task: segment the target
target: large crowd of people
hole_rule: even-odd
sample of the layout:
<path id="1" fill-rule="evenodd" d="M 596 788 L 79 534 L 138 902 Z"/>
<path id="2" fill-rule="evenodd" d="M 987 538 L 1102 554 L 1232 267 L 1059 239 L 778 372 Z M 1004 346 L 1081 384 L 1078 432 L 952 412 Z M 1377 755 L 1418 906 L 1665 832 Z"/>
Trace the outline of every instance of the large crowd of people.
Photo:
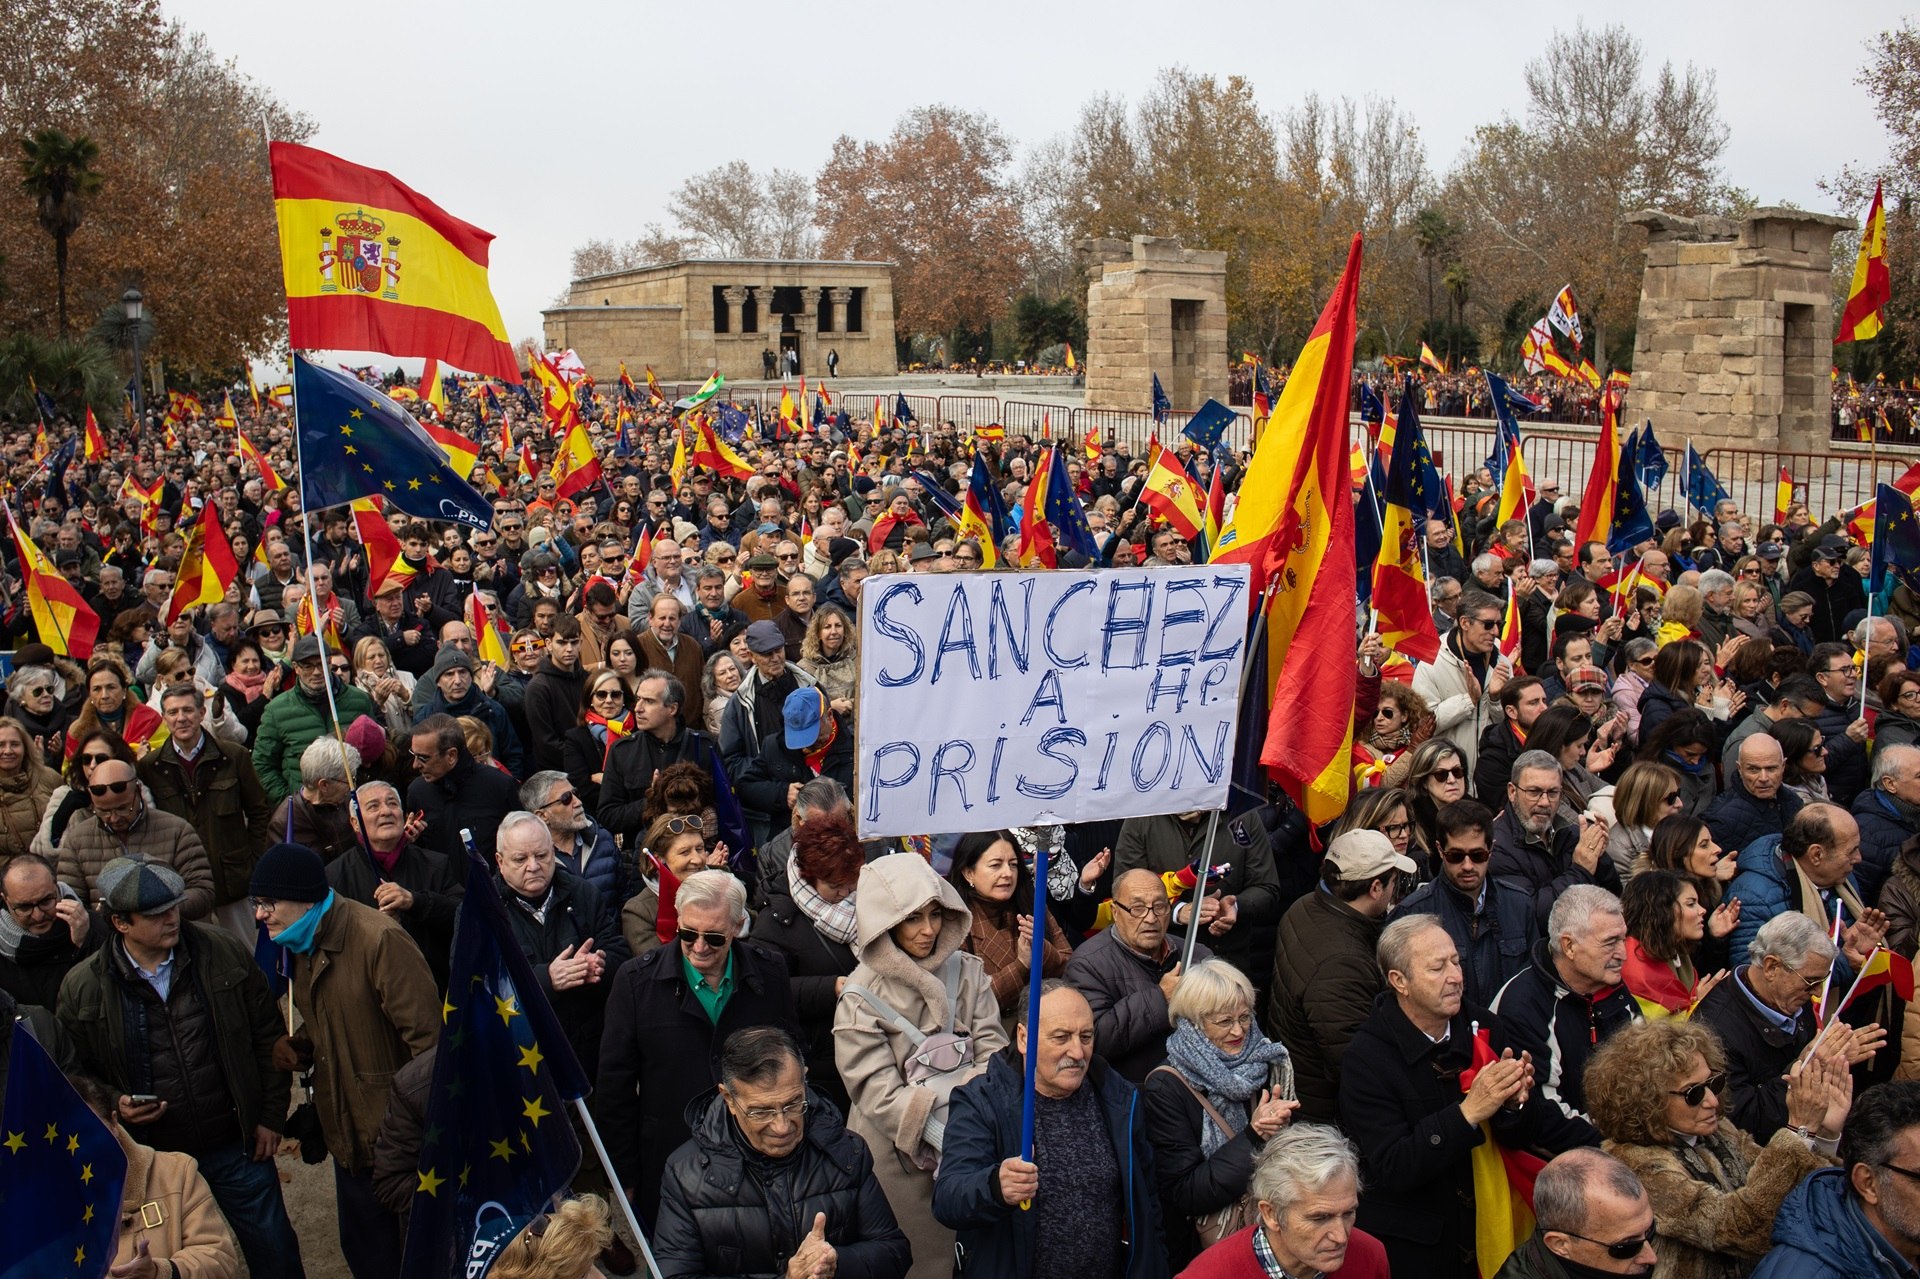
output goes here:
<path id="1" fill-rule="evenodd" d="M 854 818 L 861 595 L 875 575 L 1006 570 L 1019 539 L 985 547 L 947 514 L 981 449 L 1009 510 L 1018 511 L 1040 449 L 1019 435 L 979 441 L 946 424 L 850 422 L 737 445 L 752 474 L 673 473 L 673 417 L 654 408 L 600 429 L 602 480 L 569 496 L 491 441 L 553 449 L 534 406 L 457 397 L 445 425 L 490 443 L 473 477 L 497 494 L 486 530 L 390 515 L 391 565 L 342 508 L 304 514 L 286 414 L 241 406 L 241 428 L 288 487 L 275 487 L 212 420 L 110 426 L 111 455 L 49 474 L 30 423 L 5 437 L 19 526 L 100 619 L 90 656 L 36 631 L 9 551 L 12 663 L 0 711 L 0 1008 L 46 1043 L 130 1149 L 198 1209 L 124 1244 L 145 1275 L 304 1274 L 273 1161 L 287 1140 L 333 1167 L 340 1250 L 356 1279 L 397 1275 L 470 833 L 521 947 L 587 1073 L 616 1184 L 584 1168 L 573 1198 L 510 1252 L 514 1273 L 565 1279 L 635 1267 L 601 1194 L 628 1194 L 664 1276 L 1407 1276 L 1485 1279 L 1483 1145 L 1538 1160 L 1532 1234 L 1492 1261 L 1504 1277 L 1913 1275 L 1920 1253 L 1920 1023 L 1897 993 L 1920 938 L 1920 606 L 1904 585 L 1868 608 L 1863 556 L 1836 513 L 1660 512 L 1655 538 L 1622 554 L 1572 538 L 1579 500 L 1545 481 L 1526 516 L 1496 525 L 1486 471 L 1458 474 L 1459 518 L 1424 530 L 1437 659 L 1417 664 L 1387 650 L 1358 608 L 1352 650 L 1323 658 L 1360 667 L 1347 810 L 1316 830 L 1278 787 L 1233 809 L 862 842 Z M 1098 555 L 1062 551 L 1059 572 L 1205 558 L 1138 501 L 1146 461 L 1112 440 L 1068 463 Z M 188 526 L 213 501 L 241 572 L 224 600 L 169 616 Z M 253 957 L 261 932 L 289 954 L 285 1002 Z M 1195 475 L 1237 489 L 1246 460 L 1196 456 Z M 1021 1113 L 1034 1074 L 1031 1159 Z"/>

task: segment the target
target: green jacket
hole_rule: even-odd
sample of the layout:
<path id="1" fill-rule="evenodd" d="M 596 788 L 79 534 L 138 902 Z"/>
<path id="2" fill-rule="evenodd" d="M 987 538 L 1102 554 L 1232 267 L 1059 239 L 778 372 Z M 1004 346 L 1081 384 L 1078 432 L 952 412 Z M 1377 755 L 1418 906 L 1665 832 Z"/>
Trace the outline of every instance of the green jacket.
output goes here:
<path id="1" fill-rule="evenodd" d="M 285 1031 L 265 976 L 249 951 L 236 939 L 217 925 L 183 923 L 179 947 L 187 952 L 188 966 L 179 979 L 192 980 L 207 1001 L 218 1047 L 219 1063 L 240 1120 L 242 1143 L 250 1146 L 256 1126 L 282 1132 L 290 1100 L 290 1076 L 272 1065 L 273 1045 Z M 68 973 L 62 985 L 57 1016 L 83 1069 L 124 1093 L 131 1087 L 122 1001 L 116 984 L 123 978 L 112 969 L 118 940 L 106 943 Z"/>
<path id="2" fill-rule="evenodd" d="M 214 877 L 216 907 L 247 897 L 252 867 L 268 842 L 268 823 L 272 809 L 249 753 L 202 730 L 203 747 L 190 775 L 171 738 L 139 763 L 137 772 L 150 791 L 156 807 L 192 823 L 206 851 Z"/>
<path id="3" fill-rule="evenodd" d="M 255 768 L 268 797 L 276 803 L 300 789 L 300 758 L 305 748 L 322 735 L 330 735 L 335 731 L 324 695 L 316 699 L 297 686 L 276 696 L 262 713 L 253 753 Z M 339 714 L 338 728 L 341 733 L 361 714 L 381 723 L 381 715 L 366 692 L 334 680 L 334 702 Z"/>

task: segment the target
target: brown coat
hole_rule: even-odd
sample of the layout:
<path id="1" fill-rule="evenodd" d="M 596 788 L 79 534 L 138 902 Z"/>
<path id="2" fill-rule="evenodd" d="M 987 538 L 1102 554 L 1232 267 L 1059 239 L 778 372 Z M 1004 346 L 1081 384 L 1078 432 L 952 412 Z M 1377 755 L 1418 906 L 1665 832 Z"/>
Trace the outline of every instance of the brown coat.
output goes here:
<path id="1" fill-rule="evenodd" d="M 433 977 L 423 954 L 397 921 L 373 908 L 336 896 L 308 954 L 294 956 L 293 995 L 314 1048 L 315 1100 L 327 1148 L 341 1166 L 357 1174 L 369 1171 L 395 1073 L 415 1056 L 437 1044 L 442 1020 Z"/>
<path id="2" fill-rule="evenodd" d="M 0 776 L 0 862 L 29 850 L 52 793 L 62 783 L 59 775 L 44 765 L 33 771 L 24 767 L 10 775 Z"/>
<path id="3" fill-rule="evenodd" d="M 607 647 L 617 635 L 633 633 L 627 619 L 617 613 L 612 624 L 603 631 L 597 626 L 589 612 L 583 610 L 578 617 L 581 630 L 581 641 L 578 662 L 579 669 L 593 670 L 605 663 Z"/>
<path id="4" fill-rule="evenodd" d="M 106 829 L 91 810 L 74 815 L 58 848 L 57 878 L 72 887 L 90 908 L 98 905 L 97 878 L 108 862 L 122 856 L 143 857 L 163 863 L 178 873 L 185 882 L 186 896 L 181 907 L 182 918 L 193 920 L 207 918 L 215 903 L 215 886 L 210 860 L 193 826 L 183 819 L 153 807 L 150 802 L 125 839 Z"/>
<path id="5" fill-rule="evenodd" d="M 1676 1146 L 1645 1146 L 1606 1142 L 1603 1149 L 1630 1165 L 1647 1191 L 1660 1237 L 1655 1279 L 1727 1279 L 1748 1273 L 1770 1246 L 1774 1219 L 1785 1197 L 1808 1173 L 1830 1164 L 1790 1128 L 1779 1129 L 1764 1148 L 1723 1116 L 1717 1134 L 1732 1156 L 1723 1162 L 1705 1142 L 1691 1148 L 1690 1157 L 1713 1174 L 1713 1180 L 1703 1179 L 1685 1165 Z"/>
<path id="6" fill-rule="evenodd" d="M 182 1153 L 157 1151 L 141 1144 L 116 1126 L 115 1131 L 128 1160 L 115 1265 L 122 1265 L 134 1260 L 138 1243 L 144 1238 L 153 1260 L 170 1262 L 178 1279 L 232 1279 L 239 1274 L 240 1259 L 236 1241 L 194 1159 Z"/>
<path id="7" fill-rule="evenodd" d="M 702 679 L 705 659 L 699 644 L 690 636 L 682 633 L 677 640 L 673 657 L 669 658 L 665 649 L 648 628 L 642 628 L 634 636 L 643 669 L 660 669 L 672 673 L 682 683 L 686 701 L 682 709 L 682 719 L 691 726 L 698 726 Z"/>
<path id="8" fill-rule="evenodd" d="M 971 903 L 971 924 L 964 948 L 981 959 L 991 982 L 993 993 L 1003 1017 L 1011 1013 L 1028 982 L 1029 972 L 1017 945 L 1018 931 L 1009 911 L 990 912 L 982 902 Z M 1046 938 L 1043 944 L 1043 977 L 1061 977 L 1072 948 L 1050 911 L 1046 916 Z"/>

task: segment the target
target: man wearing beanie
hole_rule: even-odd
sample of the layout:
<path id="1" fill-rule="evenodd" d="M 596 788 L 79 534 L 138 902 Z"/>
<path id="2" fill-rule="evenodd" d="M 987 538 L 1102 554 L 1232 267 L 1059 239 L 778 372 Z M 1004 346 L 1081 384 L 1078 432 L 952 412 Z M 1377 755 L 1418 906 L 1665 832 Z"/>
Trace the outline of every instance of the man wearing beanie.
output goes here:
<path id="1" fill-rule="evenodd" d="M 397 921 L 378 910 L 336 895 L 329 887 L 320 856 L 304 846 L 281 843 L 269 848 L 256 865 L 251 883 L 256 918 L 290 957 L 292 996 L 303 1021 L 303 1033 L 291 1042 L 302 1069 L 313 1068 L 314 1099 L 327 1149 L 334 1159 L 337 1214 L 342 1252 L 355 1279 L 388 1279 L 398 1273 L 404 1234 L 399 1219 L 379 1201 L 372 1182 L 375 1142 L 387 1108 L 394 1072 L 439 1041 L 440 1011 L 432 975 L 421 952 Z"/>
<path id="2" fill-rule="evenodd" d="M 494 756 L 517 778 L 527 771 L 520 744 L 505 708 L 477 688 L 474 660 L 459 648 L 442 648 L 429 672 L 428 680 L 436 689 L 416 719 L 416 725 L 435 715 L 470 716 L 479 720 L 489 728 L 494 742 Z"/>
<path id="3" fill-rule="evenodd" d="M 184 880 L 165 865 L 117 857 L 99 875 L 103 911 L 115 937 L 69 973 L 62 987 L 59 1015 L 81 1068 L 115 1090 L 118 1117 L 134 1139 L 155 1149 L 192 1154 L 255 1275 L 301 1276 L 298 1242 L 286 1210 L 274 1159 L 289 1106 L 290 1076 L 273 1065 L 274 1047 L 283 1032 L 273 996 L 250 950 L 219 926 L 181 921 Z"/>

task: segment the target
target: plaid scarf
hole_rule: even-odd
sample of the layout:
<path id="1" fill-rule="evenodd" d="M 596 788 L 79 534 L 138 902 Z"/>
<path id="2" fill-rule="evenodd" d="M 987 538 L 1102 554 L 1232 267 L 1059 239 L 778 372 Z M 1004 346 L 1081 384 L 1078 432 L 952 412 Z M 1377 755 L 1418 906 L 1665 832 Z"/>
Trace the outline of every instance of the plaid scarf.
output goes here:
<path id="1" fill-rule="evenodd" d="M 789 852 L 787 868 L 790 891 L 794 901 L 822 934 L 849 947 L 854 943 L 856 935 L 855 894 L 850 894 L 838 902 L 828 903 L 811 887 L 797 867 L 797 849 Z"/>

